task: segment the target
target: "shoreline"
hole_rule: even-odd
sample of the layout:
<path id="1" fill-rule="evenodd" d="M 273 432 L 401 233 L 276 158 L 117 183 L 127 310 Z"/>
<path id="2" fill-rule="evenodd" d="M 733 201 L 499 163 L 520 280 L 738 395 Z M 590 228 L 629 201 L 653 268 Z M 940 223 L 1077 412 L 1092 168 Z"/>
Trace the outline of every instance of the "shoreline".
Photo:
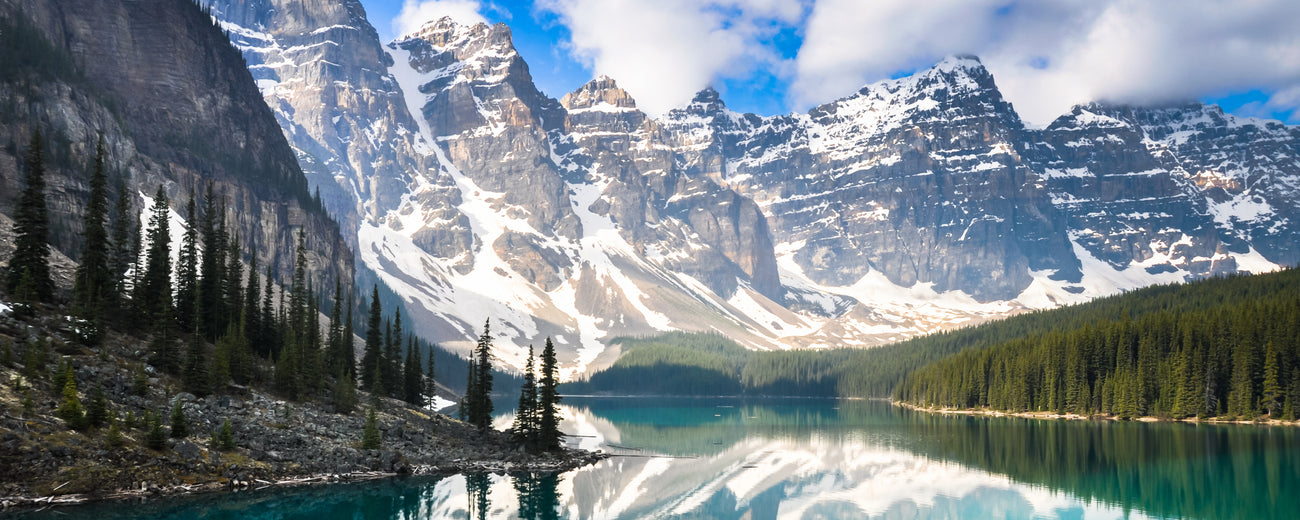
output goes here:
<path id="1" fill-rule="evenodd" d="M 609 458 L 612 454 L 576 449 L 565 449 L 558 457 L 522 462 L 514 462 L 503 460 L 459 460 L 439 465 L 415 465 L 408 472 L 363 471 L 335 473 L 307 473 L 295 476 L 286 474 L 275 480 L 267 480 L 259 478 L 221 480 L 202 483 L 161 486 L 143 486 L 139 488 L 120 488 L 104 493 L 96 493 L 0 496 L 0 512 L 42 510 L 52 507 L 70 506 L 135 499 L 163 499 L 191 495 L 227 493 L 246 491 L 258 491 L 274 487 L 288 487 L 352 483 L 402 477 L 449 476 L 456 474 L 481 472 L 508 474 L 526 472 L 562 473 L 593 464 Z"/>
<path id="2" fill-rule="evenodd" d="M 1010 412 L 987 409 L 972 409 L 924 407 L 892 399 L 888 401 L 895 406 L 919 412 L 942 415 L 962 415 L 988 417 L 1012 417 L 1045 420 L 1082 420 L 1122 422 L 1126 421 L 1151 423 L 1156 422 L 1221 425 L 1283 426 L 1288 427 L 1300 426 L 1300 420 L 1286 421 L 1270 419 L 1249 421 L 1212 418 L 1202 419 L 1195 417 L 1176 419 L 1151 416 L 1145 416 L 1128 419 L 1122 419 L 1112 414 L 1081 415 L 1072 413 L 1060 414 L 1053 412 Z"/>

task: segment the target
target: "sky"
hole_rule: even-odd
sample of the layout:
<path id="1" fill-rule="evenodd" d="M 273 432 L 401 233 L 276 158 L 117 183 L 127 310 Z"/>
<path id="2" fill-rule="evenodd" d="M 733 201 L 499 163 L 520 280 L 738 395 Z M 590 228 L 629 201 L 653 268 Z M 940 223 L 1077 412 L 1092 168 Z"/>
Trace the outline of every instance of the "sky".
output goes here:
<path id="1" fill-rule="evenodd" d="M 713 86 L 732 110 L 768 115 L 801 111 L 848 95 L 869 83 L 909 75 L 953 54 L 977 54 L 993 75 L 1001 90 L 1028 125 L 1044 126 L 1079 102 L 1106 101 L 1149 105 L 1194 100 L 1218 104 L 1233 114 L 1300 123 L 1300 1 L 1290 0 L 663 0 L 362 0 L 371 22 L 385 41 L 418 28 L 423 22 L 447 15 L 462 23 L 506 23 L 540 90 L 557 99 L 600 74 L 611 76 L 652 116 L 686 104 L 702 87 Z"/>

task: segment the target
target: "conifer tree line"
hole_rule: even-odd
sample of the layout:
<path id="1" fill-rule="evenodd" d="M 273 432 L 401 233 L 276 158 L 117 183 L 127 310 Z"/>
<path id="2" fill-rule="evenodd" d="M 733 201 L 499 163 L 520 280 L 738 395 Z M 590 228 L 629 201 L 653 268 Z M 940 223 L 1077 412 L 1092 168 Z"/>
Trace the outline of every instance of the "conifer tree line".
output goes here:
<path id="1" fill-rule="evenodd" d="M 130 333 L 149 335 L 149 364 L 180 378 L 186 390 L 199 396 L 222 391 L 230 384 L 271 383 L 284 397 L 295 400 L 328 395 L 342 413 L 355 407 L 358 374 L 353 353 L 352 289 L 336 282 L 333 288 L 318 287 L 309 273 L 304 232 L 298 232 L 291 286 L 277 292 L 270 268 L 260 269 L 252 243 L 243 243 L 225 222 L 226 201 L 212 183 L 189 193 L 183 209 L 187 227 L 179 244 L 171 244 L 171 205 L 163 186 L 158 186 L 149 209 L 147 228 L 140 230 L 124 180 L 119 178 L 111 211 L 104 143 L 100 136 L 89 176 L 89 195 L 83 220 L 83 246 L 72 292 L 71 309 L 97 328 L 112 327 Z M 49 223 L 44 194 L 44 141 L 39 131 L 34 133 L 25 155 L 24 185 L 15 214 L 17 249 L 3 278 L 7 290 L 19 304 L 58 304 L 49 270 Z M 400 311 L 384 325 L 376 286 L 366 348 L 370 365 L 363 363 L 364 388 L 417 405 L 429 404 L 435 389 L 432 347 L 419 341 L 412 332 L 403 332 Z M 329 308 L 328 324 L 322 324 L 318 309 Z M 173 267 L 171 251 L 179 250 Z"/>
<path id="2" fill-rule="evenodd" d="M 1070 330 L 1048 332 L 1006 342 L 988 348 L 967 350 L 932 363 L 908 375 L 898 389 L 895 398 L 920 405 L 1014 411 L 1046 411 L 1081 414 L 1110 414 L 1122 418 L 1153 416 L 1173 418 L 1296 419 L 1300 408 L 1300 295 L 1287 289 L 1189 312 L 1171 310 L 1086 324 Z M 1241 297 L 1226 283 L 1218 297 L 1225 301 Z M 1296 278 L 1297 270 L 1266 276 Z"/>
<path id="3" fill-rule="evenodd" d="M 384 317 L 377 284 L 372 287 L 366 334 L 360 366 L 347 368 L 358 372 L 362 388 L 374 394 L 401 400 L 415 406 L 432 406 L 436 394 L 435 369 L 433 347 L 425 344 L 411 331 L 403 331 L 401 309 L 396 309 L 392 317 Z M 351 311 L 349 307 L 346 329 L 340 329 L 340 335 L 350 339 L 352 334 Z M 349 340 L 346 353 L 341 351 L 335 356 L 335 360 L 341 360 L 352 351 Z M 334 307 L 334 314 L 338 314 L 344 302 L 339 299 Z M 422 365 L 422 358 L 428 361 Z"/>

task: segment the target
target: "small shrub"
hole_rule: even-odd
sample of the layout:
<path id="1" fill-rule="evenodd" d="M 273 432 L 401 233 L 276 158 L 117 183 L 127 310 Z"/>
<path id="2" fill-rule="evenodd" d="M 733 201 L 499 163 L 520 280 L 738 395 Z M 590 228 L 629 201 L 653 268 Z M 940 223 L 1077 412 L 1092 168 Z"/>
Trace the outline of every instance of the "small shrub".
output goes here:
<path id="1" fill-rule="evenodd" d="M 372 407 L 367 417 L 363 432 L 361 447 L 362 449 L 371 450 L 380 449 L 382 446 L 382 439 L 377 424 L 377 418 L 375 410 Z"/>
<path id="2" fill-rule="evenodd" d="M 69 365 L 64 376 L 65 382 L 63 388 L 63 401 L 57 412 L 58 416 L 71 428 L 77 430 L 84 429 L 87 425 L 86 417 L 77 395 L 76 379 Z"/>
<path id="3" fill-rule="evenodd" d="M 137 367 L 133 380 L 132 387 L 132 393 L 137 396 L 143 397 L 147 395 L 149 388 L 148 378 L 143 368 Z"/>
<path id="4" fill-rule="evenodd" d="M 107 448 L 113 449 L 121 447 L 124 443 L 124 440 L 119 428 L 117 419 L 112 417 L 109 421 L 110 426 L 105 435 L 104 443 Z"/>
<path id="5" fill-rule="evenodd" d="M 170 418 L 171 430 L 170 435 L 174 438 L 186 438 L 189 434 L 189 430 L 186 418 L 180 401 L 178 400 L 173 407 Z"/>
<path id="6" fill-rule="evenodd" d="M 106 397 L 100 385 L 95 385 L 92 390 L 90 400 L 86 408 L 86 419 L 90 426 L 98 428 L 107 424 L 109 417 L 108 405 Z"/>
<path id="7" fill-rule="evenodd" d="M 163 429 L 161 423 L 160 418 L 151 414 L 147 414 L 147 421 L 149 430 L 145 438 L 145 445 L 149 448 L 158 451 L 166 450 L 166 444 L 167 434 Z"/>
<path id="8" fill-rule="evenodd" d="M 223 451 L 229 451 L 234 449 L 235 445 L 233 435 L 233 428 L 229 419 L 225 419 L 221 427 L 214 431 L 209 444 L 212 449 Z"/>

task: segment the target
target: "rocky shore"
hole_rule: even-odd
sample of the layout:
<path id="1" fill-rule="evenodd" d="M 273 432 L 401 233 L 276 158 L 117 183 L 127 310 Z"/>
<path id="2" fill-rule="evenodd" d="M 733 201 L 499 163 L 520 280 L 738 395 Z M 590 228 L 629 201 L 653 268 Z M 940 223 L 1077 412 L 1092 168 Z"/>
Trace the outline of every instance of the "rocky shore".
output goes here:
<path id="1" fill-rule="evenodd" d="M 947 415 L 963 415 L 997 417 L 1013 417 L 1039 419 L 1096 420 L 1120 421 L 1127 420 L 1112 414 L 1101 414 L 1085 415 L 1070 413 L 1059 413 L 1043 411 L 1010 412 L 988 409 L 968 409 L 925 407 L 899 401 L 890 401 L 896 406 L 920 412 Z M 1141 422 L 1182 422 L 1206 424 L 1241 424 L 1287 426 L 1300 426 L 1300 421 L 1286 421 L 1263 418 L 1252 420 L 1242 420 L 1227 418 L 1206 418 L 1190 417 L 1183 419 L 1146 416 L 1126 419 Z"/>
<path id="2" fill-rule="evenodd" d="M 464 472 L 564 471 L 600 460 L 604 454 L 573 450 L 534 455 L 511 443 L 507 433 L 492 430 L 483 432 L 449 416 L 395 400 L 360 393 L 360 405 L 351 413 L 336 413 L 325 394 L 290 403 L 261 388 L 232 386 L 202 397 L 179 391 L 180 382 L 145 365 L 145 345 L 136 338 L 111 333 L 95 348 L 75 342 L 75 323 L 59 316 L 16 318 L 12 312 L 0 315 L 0 354 L 9 349 L 0 366 L 0 468 L 0 507 L 14 507 L 276 485 L 359 480 L 406 474 L 438 474 Z M 83 407 L 89 400 L 92 387 L 102 389 L 110 416 L 116 420 L 121 440 L 113 440 L 108 425 L 75 430 L 57 415 L 63 393 L 57 389 L 60 370 L 71 365 Z M 162 450 L 147 448 L 145 414 L 161 416 L 164 427 L 178 402 L 191 434 L 185 437 L 168 437 Z M 374 405 L 383 448 L 360 449 L 366 413 Z M 222 450 L 213 439 L 226 420 L 231 424 L 234 448 Z M 48 352 L 41 366 L 27 366 L 26 350 L 39 342 Z"/>

